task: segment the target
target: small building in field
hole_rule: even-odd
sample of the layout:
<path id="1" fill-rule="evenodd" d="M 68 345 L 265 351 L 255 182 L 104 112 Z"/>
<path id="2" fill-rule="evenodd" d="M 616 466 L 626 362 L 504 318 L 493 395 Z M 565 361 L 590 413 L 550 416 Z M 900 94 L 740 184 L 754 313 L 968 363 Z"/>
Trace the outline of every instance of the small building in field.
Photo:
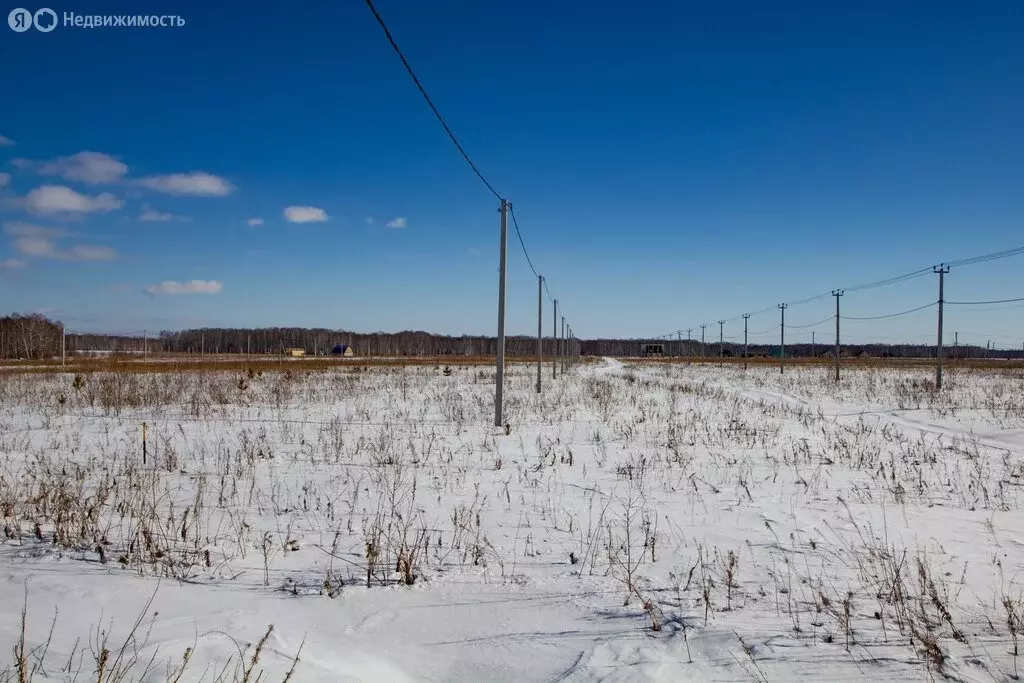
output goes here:
<path id="1" fill-rule="evenodd" d="M 336 356 L 349 357 L 354 356 L 354 350 L 350 345 L 346 344 L 338 344 L 332 349 L 331 354 Z"/>
<path id="2" fill-rule="evenodd" d="M 284 351 L 285 355 L 292 357 L 299 358 L 305 356 L 305 348 L 286 348 Z"/>
<path id="3" fill-rule="evenodd" d="M 664 344 L 645 344 L 642 346 L 641 355 L 644 357 L 662 357 L 664 354 Z"/>

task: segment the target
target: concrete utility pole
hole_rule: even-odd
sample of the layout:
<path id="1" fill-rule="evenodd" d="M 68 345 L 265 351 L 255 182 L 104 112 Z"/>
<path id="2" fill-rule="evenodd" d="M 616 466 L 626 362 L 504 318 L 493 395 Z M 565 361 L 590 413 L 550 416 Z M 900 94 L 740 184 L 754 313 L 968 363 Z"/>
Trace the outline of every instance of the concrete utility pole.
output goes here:
<path id="1" fill-rule="evenodd" d="M 687 353 L 688 363 L 692 363 L 692 328 L 687 328 Z"/>
<path id="2" fill-rule="evenodd" d="M 785 351 L 784 334 L 785 324 L 784 326 L 785 312 L 786 308 L 788 308 L 788 304 L 782 303 L 778 305 L 778 307 L 781 313 L 780 334 L 780 374 L 784 374 L 784 365 Z"/>
<path id="3" fill-rule="evenodd" d="M 498 314 L 497 331 L 496 369 L 495 392 L 495 426 L 500 428 L 503 424 L 503 394 L 505 343 L 505 318 L 507 243 L 507 223 L 508 203 L 505 199 L 501 199 L 499 208 L 500 218 L 500 247 L 499 270 Z"/>
<path id="4" fill-rule="evenodd" d="M 719 359 L 724 358 L 724 331 L 723 333 L 724 325 L 725 320 L 719 320 L 718 323 L 720 327 Z"/>
<path id="5" fill-rule="evenodd" d="M 812 358 L 816 358 L 816 350 L 815 331 L 812 331 Z"/>
<path id="6" fill-rule="evenodd" d="M 702 335 L 701 342 L 701 359 L 705 358 L 705 330 L 707 326 L 706 324 L 701 324 Z"/>
<path id="7" fill-rule="evenodd" d="M 751 314 L 743 314 L 742 316 L 744 320 L 744 369 L 747 370 L 748 346 L 748 321 Z"/>
<path id="8" fill-rule="evenodd" d="M 838 289 L 832 291 L 832 295 L 835 297 L 836 301 L 835 328 L 836 332 L 835 349 L 835 381 L 840 382 L 840 297 L 844 295 L 844 290 Z"/>
<path id="9" fill-rule="evenodd" d="M 537 381 L 536 390 L 539 395 L 542 390 L 542 349 L 543 345 L 542 340 L 542 309 L 543 287 L 543 276 L 538 275 L 538 326 L 537 349 Z"/>
<path id="10" fill-rule="evenodd" d="M 944 275 L 950 272 L 950 267 L 942 264 L 933 268 L 933 272 L 939 275 L 938 321 L 937 343 L 936 356 L 936 388 L 940 390 L 942 385 L 943 327 L 944 287 Z"/>
<path id="11" fill-rule="evenodd" d="M 553 341 L 552 364 L 552 378 L 557 379 L 557 366 L 558 344 L 558 333 L 557 329 L 558 311 L 558 300 L 554 298 L 553 305 Z"/>
<path id="12" fill-rule="evenodd" d="M 958 345 L 958 332 L 954 332 L 954 352 L 953 356 L 955 360 L 959 358 Z"/>
<path id="13" fill-rule="evenodd" d="M 66 330 L 64 325 L 62 325 L 61 350 L 61 354 L 62 368 L 66 367 L 65 366 L 66 360 L 66 344 L 65 340 L 66 336 Z"/>

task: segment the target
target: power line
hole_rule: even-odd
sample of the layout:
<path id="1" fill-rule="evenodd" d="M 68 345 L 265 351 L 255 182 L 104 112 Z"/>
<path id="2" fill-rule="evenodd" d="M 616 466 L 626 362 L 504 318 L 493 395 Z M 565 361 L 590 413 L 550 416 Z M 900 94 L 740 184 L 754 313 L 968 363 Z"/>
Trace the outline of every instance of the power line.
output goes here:
<path id="1" fill-rule="evenodd" d="M 492 194 L 499 200 L 504 199 L 484 176 L 462 146 L 436 107 L 394 39 L 388 27 L 374 6 L 372 0 L 365 0 L 366 4 L 383 30 L 389 42 L 401 61 L 407 72 L 437 119 L 458 151 L 476 175 Z"/>
<path id="2" fill-rule="evenodd" d="M 842 316 L 842 320 L 856 320 L 860 321 L 865 320 L 877 320 L 897 317 L 910 314 L 916 312 L 929 308 L 936 305 L 936 302 L 932 302 L 919 307 L 896 313 L 886 315 L 866 317 Z"/>
<path id="3" fill-rule="evenodd" d="M 1018 247 L 979 256 L 948 262 L 945 265 L 953 267 L 959 267 L 1001 259 L 1024 254 L 1024 246 Z"/>
<path id="4" fill-rule="evenodd" d="M 534 267 L 527 250 L 519 228 L 514 209 L 514 205 L 510 205 L 510 212 L 512 219 L 514 228 L 528 264 L 535 277 L 539 277 L 539 274 Z"/>
<path id="5" fill-rule="evenodd" d="M 1014 298 L 1001 300 L 981 301 L 945 301 L 944 303 L 948 305 L 988 305 L 995 304 L 1012 303 L 1024 301 L 1024 297 L 1019 298 Z"/>
<path id="6" fill-rule="evenodd" d="M 787 325 L 787 329 L 805 329 L 809 328 L 816 327 L 827 322 L 836 319 L 834 314 L 815 323 L 806 325 Z"/>

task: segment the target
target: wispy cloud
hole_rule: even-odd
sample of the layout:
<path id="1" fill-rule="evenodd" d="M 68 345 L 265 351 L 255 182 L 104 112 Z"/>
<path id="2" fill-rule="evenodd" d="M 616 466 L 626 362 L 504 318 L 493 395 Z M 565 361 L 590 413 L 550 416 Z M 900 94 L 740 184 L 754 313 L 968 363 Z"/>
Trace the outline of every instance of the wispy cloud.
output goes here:
<path id="1" fill-rule="evenodd" d="M 22 269 L 26 267 L 26 263 L 23 261 L 11 258 L 1 261 L 0 262 L 0 269 L 7 270 L 15 270 Z"/>
<path id="2" fill-rule="evenodd" d="M 15 145 L 14 141 L 0 134 L 0 147 L 7 146 L 13 146 Z"/>
<path id="3" fill-rule="evenodd" d="M 0 173 L 0 188 L 7 186 L 10 182 L 12 176 L 8 173 Z"/>
<path id="4" fill-rule="evenodd" d="M 145 291 L 151 295 L 162 294 L 178 295 L 189 294 L 206 294 L 210 295 L 219 293 L 223 288 L 221 282 L 213 280 L 192 280 L 187 282 L 173 281 L 169 280 L 158 284 L 147 287 Z"/>
<path id="5" fill-rule="evenodd" d="M 370 226 L 374 225 L 375 221 L 373 217 L 367 217 L 363 220 L 365 221 L 366 225 Z"/>
<path id="6" fill-rule="evenodd" d="M 224 178 L 201 171 L 144 177 L 134 181 L 139 185 L 160 192 L 173 195 L 211 196 L 223 197 L 229 194 L 237 188 Z"/>
<path id="7" fill-rule="evenodd" d="M 396 229 L 403 229 L 407 227 L 407 219 L 404 217 L 398 217 L 386 223 L 386 227 Z"/>
<path id="8" fill-rule="evenodd" d="M 254 227 L 259 226 L 264 224 L 264 220 L 261 218 L 250 218 L 247 222 L 248 226 Z"/>
<path id="9" fill-rule="evenodd" d="M 116 184 L 128 173 L 128 166 L 112 156 L 102 153 L 90 151 L 82 151 L 70 156 L 61 157 L 45 162 L 35 162 L 20 160 L 22 167 L 36 167 L 40 175 L 56 175 L 68 180 L 76 181 L 88 184 Z"/>
<path id="10" fill-rule="evenodd" d="M 14 241 L 14 247 L 21 253 L 28 256 L 73 261 L 104 261 L 116 258 L 116 251 L 109 247 L 103 246 L 77 245 L 73 246 L 68 249 L 59 249 L 53 240 L 37 237 L 20 237 Z"/>
<path id="11" fill-rule="evenodd" d="M 295 223 L 325 222 L 328 218 L 328 215 L 324 209 L 310 206 L 290 206 L 284 209 L 283 215 L 288 222 Z"/>
<path id="12" fill-rule="evenodd" d="M 168 222 L 176 220 L 180 222 L 191 222 L 192 218 L 185 216 L 177 215 L 172 213 L 159 211 L 144 203 L 142 212 L 137 219 L 144 222 Z"/>
<path id="13" fill-rule="evenodd" d="M 20 221 L 7 221 L 3 223 L 4 232 L 10 236 L 19 237 L 48 238 L 55 238 L 69 236 L 70 234 L 66 230 L 54 228 L 49 228 Z"/>
<path id="14" fill-rule="evenodd" d="M 31 214 L 45 216 L 64 216 L 97 212 L 108 212 L 123 207 L 123 201 L 110 193 L 104 193 L 94 196 L 84 195 L 64 186 L 44 185 L 29 192 L 22 201 L 23 207 Z"/>

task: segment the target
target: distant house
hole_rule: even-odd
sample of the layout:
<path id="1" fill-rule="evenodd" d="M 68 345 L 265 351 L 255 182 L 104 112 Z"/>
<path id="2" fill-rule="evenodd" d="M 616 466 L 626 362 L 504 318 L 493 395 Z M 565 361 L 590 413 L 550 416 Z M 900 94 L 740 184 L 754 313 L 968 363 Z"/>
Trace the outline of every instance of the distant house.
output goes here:
<path id="1" fill-rule="evenodd" d="M 285 355 L 296 358 L 305 356 L 305 348 L 286 348 L 284 351 Z"/>
<path id="2" fill-rule="evenodd" d="M 349 357 L 354 356 L 354 352 L 353 348 L 349 345 L 345 344 L 338 344 L 332 349 L 331 354 L 337 356 Z"/>
<path id="3" fill-rule="evenodd" d="M 662 357 L 664 354 L 664 344 L 643 344 L 641 353 L 643 357 Z"/>

